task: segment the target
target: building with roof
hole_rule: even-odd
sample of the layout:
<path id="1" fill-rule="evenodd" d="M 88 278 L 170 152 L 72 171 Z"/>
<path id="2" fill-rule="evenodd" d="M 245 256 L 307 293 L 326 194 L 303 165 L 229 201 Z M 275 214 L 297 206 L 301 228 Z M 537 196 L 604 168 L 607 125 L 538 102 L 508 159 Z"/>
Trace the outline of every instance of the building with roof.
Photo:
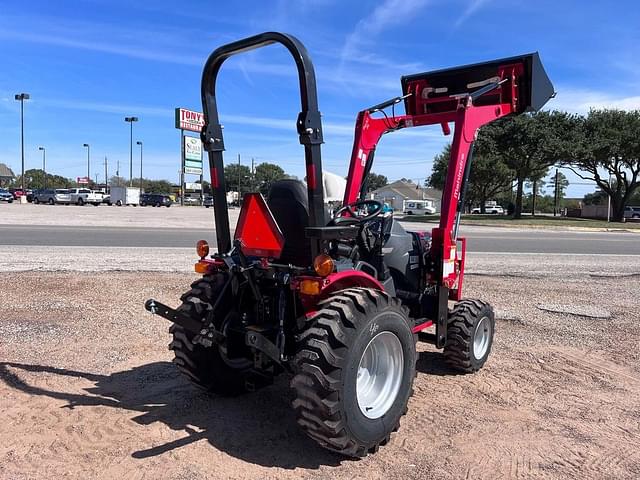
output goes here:
<path id="1" fill-rule="evenodd" d="M 442 192 L 436 189 L 422 187 L 408 180 L 399 180 L 371 192 L 371 198 L 390 205 L 396 211 L 402 212 L 404 202 L 411 200 L 427 200 L 431 201 L 437 212 L 440 212 Z"/>
<path id="2" fill-rule="evenodd" d="M 10 183 L 16 178 L 12 170 L 4 163 L 0 163 L 0 187 L 4 187 Z"/>

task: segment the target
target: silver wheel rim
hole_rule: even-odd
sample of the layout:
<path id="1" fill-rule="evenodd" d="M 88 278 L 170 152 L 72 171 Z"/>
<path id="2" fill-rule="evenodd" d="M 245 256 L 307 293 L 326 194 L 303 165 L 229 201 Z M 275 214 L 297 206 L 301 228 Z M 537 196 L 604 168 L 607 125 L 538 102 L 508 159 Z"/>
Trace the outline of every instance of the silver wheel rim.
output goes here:
<path id="1" fill-rule="evenodd" d="M 370 340 L 359 362 L 356 386 L 356 395 L 359 408 L 364 416 L 371 419 L 381 418 L 393 405 L 399 392 L 403 376 L 404 362 L 402 346 L 398 337 L 393 332 L 385 331 L 378 334 Z"/>
<path id="2" fill-rule="evenodd" d="M 479 360 L 484 357 L 488 349 L 491 336 L 490 328 L 490 323 L 489 318 L 485 316 L 480 320 L 476 326 L 474 334 L 473 347 L 473 353 L 475 358 Z"/>

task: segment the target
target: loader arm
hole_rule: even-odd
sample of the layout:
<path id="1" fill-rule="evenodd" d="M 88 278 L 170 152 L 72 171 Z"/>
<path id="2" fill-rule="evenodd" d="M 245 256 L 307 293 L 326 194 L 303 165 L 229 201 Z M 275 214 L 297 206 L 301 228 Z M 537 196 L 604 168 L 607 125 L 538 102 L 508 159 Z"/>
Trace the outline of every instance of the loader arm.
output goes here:
<path id="1" fill-rule="evenodd" d="M 360 112 L 357 118 L 348 179 L 344 199 L 345 205 L 364 198 L 366 191 L 366 177 L 370 173 L 376 146 L 383 134 L 405 128 L 440 124 L 445 135 L 450 133 L 449 123 L 455 124 L 451 152 L 442 199 L 439 226 L 433 229 L 430 256 L 433 263 L 433 272 L 426 277 L 427 284 L 436 286 L 438 301 L 436 316 L 436 345 L 441 348 L 446 343 L 446 325 L 449 300 L 460 300 L 464 265 L 464 249 L 458 251 L 458 232 L 466 185 L 471 167 L 473 144 L 481 127 L 505 116 L 537 110 L 554 94 L 553 87 L 545 73 L 537 53 L 489 62 L 402 77 L 403 95 Z M 406 115 L 375 117 L 371 116 L 396 103 L 403 99 Z"/>

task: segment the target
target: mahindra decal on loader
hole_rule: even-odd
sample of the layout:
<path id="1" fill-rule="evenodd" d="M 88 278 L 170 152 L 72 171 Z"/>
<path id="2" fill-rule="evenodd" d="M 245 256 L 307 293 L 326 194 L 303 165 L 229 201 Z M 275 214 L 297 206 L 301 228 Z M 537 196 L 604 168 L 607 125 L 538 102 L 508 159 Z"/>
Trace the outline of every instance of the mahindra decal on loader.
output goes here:
<path id="1" fill-rule="evenodd" d="M 208 154 L 214 199 L 217 252 L 211 256 L 206 242 L 198 241 L 196 271 L 202 275 L 181 298 L 183 304 L 175 310 L 155 300 L 147 300 L 146 309 L 171 321 L 175 365 L 196 384 L 217 394 L 236 395 L 269 384 L 276 374 L 290 374 L 295 397 L 292 404 L 299 426 L 323 447 L 354 457 L 365 456 L 385 444 L 405 413 L 416 372 L 416 341 L 430 342 L 443 351 L 446 362 L 461 373 L 472 373 L 483 367 L 490 353 L 495 329 L 494 311 L 485 301 L 462 298 L 466 241 L 458 235 L 461 211 L 472 161 L 473 143 L 481 126 L 504 117 L 540 109 L 555 92 L 536 53 L 402 77 L 402 95 L 359 112 L 343 204 L 331 216 L 326 213 L 322 177 L 321 147 L 323 136 L 313 65 L 304 46 L 294 36 L 270 31 L 222 46 L 211 54 L 204 68 L 201 89 L 205 123 L 200 137 Z M 216 78 L 223 63 L 230 56 L 275 43 L 283 45 L 292 55 L 298 71 L 301 106 L 296 128 L 305 153 L 306 183 L 289 179 L 274 183 L 265 200 L 260 193 L 246 193 L 233 241 L 230 234 L 223 161 L 224 141 L 216 103 Z M 373 165 L 375 148 L 382 135 L 406 128 L 438 124 L 447 136 L 453 123 L 453 139 L 439 225 L 430 232 L 407 232 L 380 202 L 365 199 L 367 179 Z M 394 105 L 404 102 L 405 115 L 395 115 Z"/>

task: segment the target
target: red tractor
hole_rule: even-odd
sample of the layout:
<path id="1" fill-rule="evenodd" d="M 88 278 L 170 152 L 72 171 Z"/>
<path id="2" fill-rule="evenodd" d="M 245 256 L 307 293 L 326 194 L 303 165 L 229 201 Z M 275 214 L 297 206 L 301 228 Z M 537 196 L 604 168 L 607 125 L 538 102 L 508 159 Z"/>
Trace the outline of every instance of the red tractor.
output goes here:
<path id="1" fill-rule="evenodd" d="M 155 300 L 147 300 L 146 309 L 173 322 L 170 330 L 176 366 L 196 384 L 218 394 L 235 395 L 269 384 L 277 373 L 289 373 L 295 398 L 292 405 L 301 428 L 322 446 L 349 456 L 364 456 L 386 443 L 406 411 L 416 371 L 416 340 L 428 342 L 443 350 L 446 362 L 459 372 L 472 373 L 484 366 L 491 349 L 495 325 L 493 308 L 482 300 L 461 299 L 465 260 L 465 240 L 457 235 L 471 163 L 472 146 L 480 127 L 500 118 L 541 108 L 554 92 L 537 53 L 455 68 L 401 77 L 403 95 L 359 112 L 343 206 L 331 213 L 325 205 L 322 178 L 321 149 L 323 138 L 313 65 L 304 46 L 293 36 L 270 31 L 220 47 L 211 54 L 204 69 L 201 89 L 205 120 L 201 138 L 208 153 L 214 198 L 217 253 L 211 254 L 205 241 L 198 241 L 196 271 L 203 275 L 181 298 L 183 304 L 175 310 Z M 301 96 L 301 111 L 297 120 L 297 131 L 305 152 L 306 182 L 285 179 L 274 184 L 265 200 L 260 193 L 246 193 L 233 241 L 230 233 L 223 160 L 223 129 L 218 117 L 215 88 L 219 68 L 229 56 L 278 42 L 291 53 L 297 66 Z M 430 232 L 407 232 L 381 203 L 364 197 L 377 143 L 383 134 L 411 127 L 439 124 L 447 136 L 453 122 L 454 128 L 450 162 L 442 198 L 440 224 Z M 405 115 L 395 115 L 394 105 L 404 102 Z"/>

